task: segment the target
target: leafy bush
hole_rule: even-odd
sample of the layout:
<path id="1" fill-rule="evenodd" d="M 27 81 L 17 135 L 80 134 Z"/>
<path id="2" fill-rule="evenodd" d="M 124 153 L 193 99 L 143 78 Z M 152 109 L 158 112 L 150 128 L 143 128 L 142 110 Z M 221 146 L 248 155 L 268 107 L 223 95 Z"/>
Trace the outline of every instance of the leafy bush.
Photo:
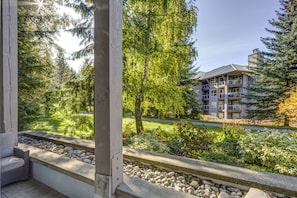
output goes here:
<path id="1" fill-rule="evenodd" d="M 94 135 L 94 125 L 93 118 L 92 116 L 78 115 L 74 115 L 69 117 L 69 120 L 64 130 L 64 135 L 68 134 L 69 135 L 72 137 L 74 137 L 74 136 L 86 139 L 93 139 Z"/>
<path id="2" fill-rule="evenodd" d="M 189 157 L 197 158 L 200 154 L 203 151 L 208 149 L 208 146 L 214 142 L 215 135 L 212 132 L 201 126 L 194 126 L 191 122 L 182 121 L 177 123 L 177 130 L 179 135 L 181 146 L 182 152 L 184 156 Z"/>
<path id="3" fill-rule="evenodd" d="M 136 135 L 135 122 L 134 121 L 126 123 L 123 127 L 123 138 L 129 138 L 135 135 Z"/>
<path id="4" fill-rule="evenodd" d="M 239 124 L 232 122 L 228 122 L 230 123 L 223 123 L 222 129 L 225 137 L 223 142 L 224 144 L 224 150 L 228 155 L 235 156 L 239 156 L 238 148 L 239 144 L 239 142 L 243 137 L 245 133 L 245 129 Z"/>
<path id="5" fill-rule="evenodd" d="M 240 153 L 244 162 L 261 166 L 265 167 L 269 170 L 283 174 L 292 175 L 297 176 L 297 139 L 294 134 L 282 133 L 271 130 L 265 129 L 257 133 L 250 133 L 244 138 L 239 143 L 240 149 Z"/>
<path id="6" fill-rule="evenodd" d="M 178 130 L 174 130 L 169 134 L 167 135 L 171 135 L 167 137 L 167 146 L 169 150 L 169 153 L 173 155 L 180 155 L 180 157 L 183 153 L 182 152 L 182 145 L 180 141 L 180 137 L 178 132 L 176 131 Z"/>
<path id="7" fill-rule="evenodd" d="M 153 151 L 163 153 L 168 153 L 169 151 L 168 147 L 165 144 L 154 138 L 149 133 L 145 133 L 141 135 L 136 135 L 130 138 L 131 145 L 130 143 L 129 146 L 131 148 L 142 150 Z"/>

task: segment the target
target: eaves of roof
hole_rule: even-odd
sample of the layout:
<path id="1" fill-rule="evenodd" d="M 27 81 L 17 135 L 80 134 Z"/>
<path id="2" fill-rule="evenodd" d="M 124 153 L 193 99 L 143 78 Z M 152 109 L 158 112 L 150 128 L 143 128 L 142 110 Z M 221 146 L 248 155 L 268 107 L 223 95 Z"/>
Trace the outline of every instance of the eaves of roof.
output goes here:
<path id="1" fill-rule="evenodd" d="M 249 72 L 249 70 L 247 66 L 235 65 L 236 64 L 231 64 L 229 65 L 220 67 L 205 73 L 202 77 L 199 78 L 202 80 L 204 80 L 218 76 L 220 76 L 229 73 L 237 71 L 242 72 Z"/>

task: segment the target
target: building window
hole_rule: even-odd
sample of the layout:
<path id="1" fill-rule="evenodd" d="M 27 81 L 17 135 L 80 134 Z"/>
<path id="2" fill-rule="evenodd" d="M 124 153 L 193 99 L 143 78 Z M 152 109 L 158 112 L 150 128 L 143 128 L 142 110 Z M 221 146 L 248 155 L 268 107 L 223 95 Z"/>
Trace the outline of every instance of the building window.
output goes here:
<path id="1" fill-rule="evenodd" d="M 215 79 L 211 79 L 209 84 L 211 85 L 209 86 L 216 86 L 217 84 Z"/>
<path id="2" fill-rule="evenodd" d="M 217 94 L 217 90 L 212 90 L 211 92 L 211 96 L 216 96 Z"/>

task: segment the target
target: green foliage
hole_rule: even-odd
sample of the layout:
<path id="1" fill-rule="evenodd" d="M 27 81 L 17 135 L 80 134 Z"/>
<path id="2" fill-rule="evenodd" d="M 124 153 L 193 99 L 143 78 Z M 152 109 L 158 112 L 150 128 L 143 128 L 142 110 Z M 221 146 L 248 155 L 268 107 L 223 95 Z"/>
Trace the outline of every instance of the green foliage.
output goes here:
<path id="1" fill-rule="evenodd" d="M 242 158 L 246 163 L 253 164 L 265 167 L 270 171 L 277 172 L 282 174 L 293 175 L 297 176 L 297 138 L 293 134 L 281 133 L 266 129 L 256 133 L 250 133 L 239 142 L 240 148 L 240 153 Z"/>
<path id="2" fill-rule="evenodd" d="M 136 136 L 135 127 L 135 122 L 131 121 L 130 122 L 123 124 L 123 138 L 130 138 L 134 136 L 135 134 Z"/>
<path id="3" fill-rule="evenodd" d="M 280 0 L 281 6 L 280 10 L 276 12 L 276 18 L 269 21 L 273 28 L 266 30 L 273 35 L 271 37 L 263 38 L 261 39 L 268 51 L 259 52 L 258 57 L 255 63 L 258 67 L 253 68 L 253 72 L 252 77 L 256 80 L 248 85 L 249 94 L 245 97 L 248 99 L 246 104 L 252 108 L 248 110 L 248 114 L 249 118 L 258 119 L 266 119 L 285 118 L 285 125 L 289 124 L 286 116 L 277 114 L 278 112 L 278 104 L 288 97 L 288 93 L 295 90 L 297 83 L 296 79 L 297 71 L 291 68 L 297 63 L 297 28 L 296 21 L 297 15 L 296 8 L 297 2 L 288 0 Z"/>
<path id="4" fill-rule="evenodd" d="M 123 3 L 123 98 L 124 114 L 129 115 L 134 114 L 136 119 L 137 133 L 143 132 L 143 127 L 141 117 L 143 115 L 150 115 L 160 117 L 189 114 L 188 116 L 195 117 L 199 112 L 200 105 L 197 103 L 195 92 L 189 90 L 189 83 L 186 85 L 183 83 L 190 79 L 192 65 L 197 54 L 191 35 L 197 22 L 197 9 L 194 3 L 183 0 L 174 0 L 170 1 L 166 0 L 141 1 L 125 0 Z M 77 52 L 73 54 L 73 59 L 85 57 L 88 62 L 93 63 L 94 41 L 94 19 L 93 15 L 95 6 L 92 1 L 84 1 L 76 0 L 74 1 L 66 1 L 66 6 L 73 9 L 80 14 L 80 18 L 73 24 L 74 28 L 70 30 L 72 34 L 82 39 L 81 44 L 83 48 Z"/>
<path id="5" fill-rule="evenodd" d="M 168 134 L 167 142 L 167 146 L 169 150 L 169 153 L 175 155 L 179 155 L 181 156 L 183 154 L 182 149 L 182 144 L 180 140 L 180 137 L 178 131 L 173 129 L 174 130 L 170 133 L 166 133 Z"/>
<path id="6" fill-rule="evenodd" d="M 86 139 L 93 139 L 94 135 L 94 129 L 93 116 L 79 115 L 74 115 L 69 117 L 69 122 L 68 120 L 67 124 L 64 129 L 64 135 L 66 135 L 66 134 L 72 137 L 78 137 Z"/>
<path id="7" fill-rule="evenodd" d="M 19 124 L 19 130 L 25 130 L 33 121 L 39 117 L 49 113 L 52 105 L 51 97 L 53 90 L 54 81 L 52 76 L 54 69 L 51 52 L 52 48 L 56 46 L 55 39 L 55 34 L 59 28 L 66 26 L 69 21 L 69 16 L 61 16 L 58 12 L 57 5 L 53 0 L 40 7 L 37 12 L 38 5 L 22 6 L 23 5 L 18 6 L 18 92 L 19 112 L 18 116 Z"/>
<path id="8" fill-rule="evenodd" d="M 183 156 L 197 158 L 201 153 L 201 152 L 208 149 L 209 145 L 213 143 L 215 137 L 214 133 L 213 133 L 202 126 L 195 126 L 191 123 L 184 121 L 182 121 L 177 123 L 177 129 L 182 147 Z"/>
<path id="9" fill-rule="evenodd" d="M 239 142 L 244 136 L 246 130 L 239 124 L 232 122 L 228 123 L 223 123 L 222 129 L 225 137 L 224 138 L 223 143 L 225 146 L 224 145 L 224 150 L 228 155 L 235 156 L 239 156 L 239 153 L 238 148 Z"/>
<path id="10" fill-rule="evenodd" d="M 159 1 L 160 0 L 147 1 L 143 1 L 125 0 L 123 6 L 123 103 L 125 112 L 134 112 L 137 125 L 137 133 L 141 133 L 143 130 L 141 115 L 149 115 L 157 117 L 165 117 L 169 115 L 175 115 L 184 114 L 186 102 L 183 93 L 189 88 L 186 86 L 182 86 L 183 74 L 189 71 L 188 69 L 196 56 L 196 52 L 191 39 L 191 34 L 196 23 L 196 9 L 192 6 L 188 6 L 185 0 Z"/>
<path id="11" fill-rule="evenodd" d="M 145 133 L 141 135 L 136 135 L 131 138 L 131 142 L 133 142 L 128 146 L 135 149 L 137 149 L 149 151 L 153 151 L 163 153 L 168 153 L 169 151 L 169 150 L 165 143 L 163 143 L 153 137 L 152 136 L 150 133 Z"/>

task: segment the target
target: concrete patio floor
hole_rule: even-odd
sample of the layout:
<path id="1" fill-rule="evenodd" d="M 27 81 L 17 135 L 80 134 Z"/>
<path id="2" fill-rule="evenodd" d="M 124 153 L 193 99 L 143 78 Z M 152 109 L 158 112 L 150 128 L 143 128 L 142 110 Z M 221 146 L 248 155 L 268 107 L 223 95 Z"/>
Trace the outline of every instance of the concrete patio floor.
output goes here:
<path id="1" fill-rule="evenodd" d="M 30 180 L 17 182 L 3 187 L 1 189 L 1 198 L 65 198 L 67 197 L 57 192 L 38 182 L 32 179 L 28 179 Z"/>

